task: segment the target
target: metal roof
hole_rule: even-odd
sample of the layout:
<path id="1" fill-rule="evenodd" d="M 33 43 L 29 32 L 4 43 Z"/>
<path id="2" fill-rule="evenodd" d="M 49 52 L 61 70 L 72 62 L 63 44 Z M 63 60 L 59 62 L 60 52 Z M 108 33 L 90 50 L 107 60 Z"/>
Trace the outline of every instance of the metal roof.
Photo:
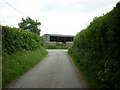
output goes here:
<path id="1" fill-rule="evenodd" d="M 69 35 L 57 34 L 43 34 L 45 35 L 54 36 L 65 37 L 74 37 L 76 35 Z"/>

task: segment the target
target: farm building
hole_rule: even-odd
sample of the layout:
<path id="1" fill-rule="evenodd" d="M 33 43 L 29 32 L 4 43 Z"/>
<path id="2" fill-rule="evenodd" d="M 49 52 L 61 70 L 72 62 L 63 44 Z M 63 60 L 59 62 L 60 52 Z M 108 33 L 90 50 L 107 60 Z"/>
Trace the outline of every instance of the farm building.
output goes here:
<path id="1" fill-rule="evenodd" d="M 67 35 L 53 34 L 44 34 L 43 37 L 46 42 L 60 42 L 64 43 L 69 42 L 73 42 L 74 36 L 72 35 Z"/>

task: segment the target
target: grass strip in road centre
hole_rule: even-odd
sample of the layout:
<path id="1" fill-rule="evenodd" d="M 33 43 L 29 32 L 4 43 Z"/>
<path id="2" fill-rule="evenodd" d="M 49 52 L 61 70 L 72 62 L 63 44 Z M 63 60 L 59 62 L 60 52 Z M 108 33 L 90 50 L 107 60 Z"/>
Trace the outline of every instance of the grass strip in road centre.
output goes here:
<path id="1" fill-rule="evenodd" d="M 19 51 L 10 55 L 8 55 L 2 58 L 2 65 L 3 65 L 2 70 L 3 78 L 2 76 L 2 81 L 3 87 L 8 83 L 22 75 L 22 74 L 31 68 L 36 64 L 39 62 L 46 56 L 47 52 L 44 50 L 46 49 L 41 47 L 41 49 L 36 49 L 32 51 L 30 50 Z"/>

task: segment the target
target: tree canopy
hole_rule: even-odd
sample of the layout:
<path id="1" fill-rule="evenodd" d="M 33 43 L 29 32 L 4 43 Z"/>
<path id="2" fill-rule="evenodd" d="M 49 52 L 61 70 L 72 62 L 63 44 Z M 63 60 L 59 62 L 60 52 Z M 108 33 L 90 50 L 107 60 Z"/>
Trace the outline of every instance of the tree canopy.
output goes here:
<path id="1" fill-rule="evenodd" d="M 39 35 L 40 35 L 40 31 L 41 31 L 39 26 L 41 25 L 41 22 L 36 21 L 38 20 L 35 21 L 29 17 L 28 17 L 25 19 L 22 18 L 22 22 L 18 23 L 19 27 L 20 28 L 24 30 L 30 31 Z"/>

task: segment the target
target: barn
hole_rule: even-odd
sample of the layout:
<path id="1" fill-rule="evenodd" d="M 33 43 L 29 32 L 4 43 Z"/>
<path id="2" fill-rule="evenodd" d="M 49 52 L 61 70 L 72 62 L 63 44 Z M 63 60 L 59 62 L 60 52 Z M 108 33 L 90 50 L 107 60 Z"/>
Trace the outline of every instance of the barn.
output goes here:
<path id="1" fill-rule="evenodd" d="M 43 37 L 46 42 L 60 42 L 64 43 L 69 42 L 73 42 L 74 36 L 75 35 L 68 35 L 54 34 L 44 34 Z"/>

